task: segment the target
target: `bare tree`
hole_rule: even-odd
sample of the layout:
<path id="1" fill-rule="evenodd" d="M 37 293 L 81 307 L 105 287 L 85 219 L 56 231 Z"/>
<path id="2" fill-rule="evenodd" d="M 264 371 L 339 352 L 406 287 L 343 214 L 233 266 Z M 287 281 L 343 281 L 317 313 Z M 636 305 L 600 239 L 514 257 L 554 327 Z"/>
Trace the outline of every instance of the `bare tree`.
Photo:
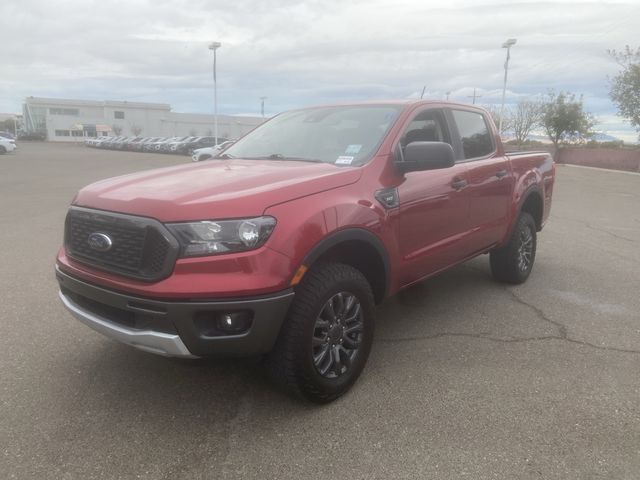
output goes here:
<path id="1" fill-rule="evenodd" d="M 142 127 L 139 126 L 134 124 L 130 128 L 131 132 L 137 137 L 138 136 L 142 133 Z"/>
<path id="2" fill-rule="evenodd" d="M 197 135 L 197 130 L 195 128 L 191 128 L 189 131 L 189 135 L 192 137 L 196 137 Z"/>
<path id="3" fill-rule="evenodd" d="M 113 125 L 112 126 L 112 131 L 114 132 L 115 136 L 120 136 L 122 132 L 122 126 L 115 124 Z"/>
<path id="4" fill-rule="evenodd" d="M 483 105 L 483 107 L 490 115 L 496 127 L 500 124 L 500 107 L 496 105 L 491 104 L 489 105 Z M 503 120 L 503 130 L 507 130 L 510 129 L 510 125 L 509 110 L 505 107 L 505 116 Z"/>
<path id="5" fill-rule="evenodd" d="M 509 109 L 509 127 L 513 132 L 516 141 L 519 147 L 528 137 L 531 132 L 535 127 L 540 125 L 544 114 L 544 107 L 541 102 L 533 101 L 521 101 Z"/>

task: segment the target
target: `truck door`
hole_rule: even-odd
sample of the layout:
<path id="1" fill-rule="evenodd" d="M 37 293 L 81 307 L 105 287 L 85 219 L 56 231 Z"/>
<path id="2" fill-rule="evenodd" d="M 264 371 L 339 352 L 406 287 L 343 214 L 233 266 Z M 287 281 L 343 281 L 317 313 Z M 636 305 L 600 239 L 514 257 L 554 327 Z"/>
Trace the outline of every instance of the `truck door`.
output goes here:
<path id="1" fill-rule="evenodd" d="M 498 155 L 496 141 L 487 119 L 480 111 L 450 109 L 451 119 L 457 132 L 467 170 L 467 193 L 469 200 L 469 224 L 470 234 L 467 239 L 471 253 L 480 251 L 503 239 L 508 223 L 508 210 L 513 189 L 513 177 L 510 163 L 507 157 Z"/>
<path id="2" fill-rule="evenodd" d="M 407 172 L 398 188 L 400 211 L 398 226 L 398 240 L 403 262 L 401 282 L 406 285 L 444 268 L 464 258 L 465 252 L 459 248 L 461 240 L 464 236 L 468 222 L 468 200 L 466 194 L 466 165 L 458 162 L 454 167 L 437 170 Z M 452 144 L 452 136 L 442 109 L 432 108 L 420 109 L 411 119 L 403 131 L 397 148 L 402 148 L 414 141 L 439 141 Z"/>

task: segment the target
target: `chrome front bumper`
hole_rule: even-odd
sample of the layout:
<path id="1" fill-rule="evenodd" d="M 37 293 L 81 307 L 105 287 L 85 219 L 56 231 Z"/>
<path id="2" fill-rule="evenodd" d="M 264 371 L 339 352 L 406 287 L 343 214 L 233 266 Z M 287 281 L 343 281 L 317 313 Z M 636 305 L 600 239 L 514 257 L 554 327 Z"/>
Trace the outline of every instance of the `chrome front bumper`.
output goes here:
<path id="1" fill-rule="evenodd" d="M 127 328 L 109 321 L 83 308 L 74 302 L 61 291 L 59 291 L 59 296 L 64 305 L 71 314 L 81 322 L 89 327 L 106 336 L 144 351 L 170 357 L 195 358 L 199 358 L 191 354 L 178 335 L 148 330 L 136 330 Z"/>

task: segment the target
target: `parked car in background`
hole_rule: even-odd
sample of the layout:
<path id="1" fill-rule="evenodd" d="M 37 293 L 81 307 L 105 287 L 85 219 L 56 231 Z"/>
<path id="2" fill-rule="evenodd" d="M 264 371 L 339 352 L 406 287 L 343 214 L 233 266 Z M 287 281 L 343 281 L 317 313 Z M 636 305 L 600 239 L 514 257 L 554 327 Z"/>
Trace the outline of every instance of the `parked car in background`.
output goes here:
<path id="1" fill-rule="evenodd" d="M 155 150 L 155 146 L 159 143 L 165 140 L 165 138 L 163 137 L 154 137 L 151 141 L 147 142 L 143 145 L 143 151 L 148 152 L 156 151 Z"/>
<path id="2" fill-rule="evenodd" d="M 91 146 L 95 148 L 101 148 L 102 143 L 105 142 L 109 141 L 112 137 L 104 136 L 102 137 L 98 137 L 93 139 L 91 143 Z"/>
<path id="3" fill-rule="evenodd" d="M 187 145 L 197 139 L 199 137 L 190 136 L 178 142 L 172 142 L 170 145 L 170 152 L 178 154 L 187 154 L 186 144 Z"/>
<path id="4" fill-rule="evenodd" d="M 198 148 L 204 148 L 215 147 L 215 137 L 195 137 L 191 136 L 173 137 L 147 137 L 107 136 L 106 137 L 90 138 L 85 139 L 84 144 L 89 147 L 114 150 L 141 151 L 159 153 L 169 153 L 186 154 L 192 152 L 194 146 Z M 213 150 L 204 152 L 209 156 L 213 156 L 229 145 L 229 141 L 223 138 L 219 138 L 218 147 Z"/>
<path id="5" fill-rule="evenodd" d="M 97 145 L 99 147 L 97 148 L 107 149 L 111 149 L 115 143 L 119 141 L 125 137 L 117 136 L 119 137 L 107 137 Z"/>
<path id="6" fill-rule="evenodd" d="M 163 151 L 165 147 L 169 142 L 173 141 L 175 137 L 166 137 L 159 141 L 154 144 L 154 151 L 159 153 Z"/>
<path id="7" fill-rule="evenodd" d="M 146 145 L 156 140 L 156 137 L 145 137 L 139 142 L 132 145 L 132 150 L 138 152 L 146 151 L 145 150 Z"/>
<path id="8" fill-rule="evenodd" d="M 122 150 L 133 151 L 135 145 L 143 140 L 143 137 L 131 137 L 124 142 L 122 146 Z"/>
<path id="9" fill-rule="evenodd" d="M 165 142 L 161 145 L 160 151 L 163 153 L 172 153 L 171 147 L 176 144 L 185 140 L 190 137 L 186 136 L 182 136 L 184 137 L 174 137 L 170 138 Z"/>
<path id="10" fill-rule="evenodd" d="M 192 156 L 192 161 L 197 162 L 207 160 L 212 158 L 219 154 L 227 148 L 231 146 L 235 141 L 229 140 L 218 145 L 214 147 L 206 147 L 194 150 Z"/>
<path id="11" fill-rule="evenodd" d="M 188 154 L 192 154 L 195 149 L 207 147 L 212 147 L 216 145 L 216 141 L 215 137 L 211 136 L 204 136 L 202 137 L 198 137 L 192 141 L 184 145 L 184 152 L 180 153 Z M 219 144 L 229 139 L 219 137 L 217 143 Z"/>
<path id="12" fill-rule="evenodd" d="M 6 131 L 0 131 L 0 137 L 6 138 L 10 140 L 15 140 L 15 136 L 10 132 Z"/>
<path id="13" fill-rule="evenodd" d="M 14 139 L 5 138 L 0 136 L 0 155 L 13 152 L 15 151 L 17 147 Z"/>
<path id="14" fill-rule="evenodd" d="M 130 137 L 123 137 L 111 144 L 111 148 L 115 150 L 124 150 L 126 146 L 126 145 L 132 138 Z"/>

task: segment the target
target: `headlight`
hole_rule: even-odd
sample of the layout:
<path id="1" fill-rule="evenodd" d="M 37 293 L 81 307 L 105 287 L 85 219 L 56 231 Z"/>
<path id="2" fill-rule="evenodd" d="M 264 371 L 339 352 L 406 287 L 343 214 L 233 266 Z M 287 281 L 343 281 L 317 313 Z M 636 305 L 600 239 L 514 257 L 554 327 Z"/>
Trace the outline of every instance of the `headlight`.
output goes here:
<path id="1" fill-rule="evenodd" d="M 175 235 L 181 246 L 181 257 L 212 255 L 245 251 L 260 247 L 266 242 L 276 224 L 275 218 L 267 216 L 254 218 L 235 220 L 207 221 L 184 223 L 166 224 L 167 228 Z"/>

